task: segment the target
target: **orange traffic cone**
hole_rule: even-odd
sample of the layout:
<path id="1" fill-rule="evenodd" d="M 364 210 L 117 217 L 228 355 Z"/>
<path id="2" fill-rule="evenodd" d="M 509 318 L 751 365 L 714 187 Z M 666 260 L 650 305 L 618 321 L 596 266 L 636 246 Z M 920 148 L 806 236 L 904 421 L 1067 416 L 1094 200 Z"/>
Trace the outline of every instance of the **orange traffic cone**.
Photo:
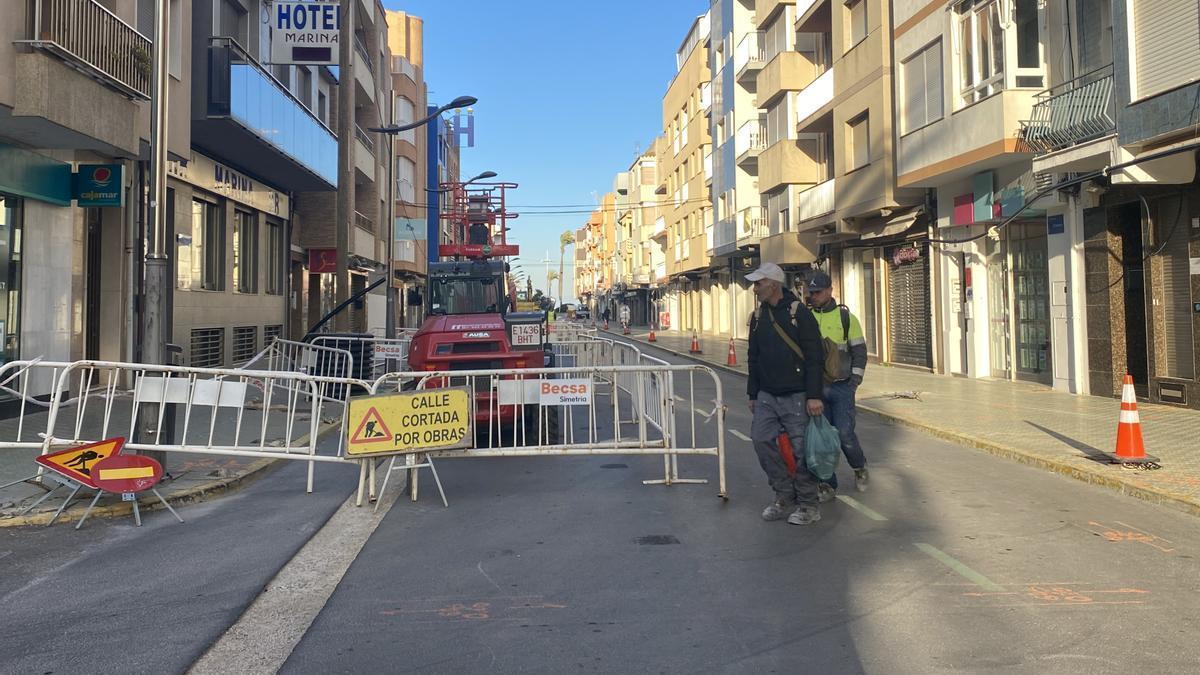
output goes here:
<path id="1" fill-rule="evenodd" d="M 656 337 L 655 332 L 652 328 L 649 333 L 648 339 L 649 340 L 647 341 L 652 343 L 656 342 Z"/>
<path id="2" fill-rule="evenodd" d="M 1115 452 L 1107 455 L 1113 463 L 1128 464 L 1144 464 L 1157 463 L 1158 459 L 1146 454 L 1141 431 L 1139 414 L 1137 409 L 1136 396 L 1132 375 L 1126 374 L 1122 390 L 1122 397 Z"/>
<path id="3" fill-rule="evenodd" d="M 733 338 L 731 337 L 729 344 L 728 352 L 727 357 L 727 366 L 737 366 L 737 360 Z"/>
<path id="4" fill-rule="evenodd" d="M 689 352 L 693 354 L 701 354 L 702 352 L 698 340 L 698 336 L 694 331 Z"/>

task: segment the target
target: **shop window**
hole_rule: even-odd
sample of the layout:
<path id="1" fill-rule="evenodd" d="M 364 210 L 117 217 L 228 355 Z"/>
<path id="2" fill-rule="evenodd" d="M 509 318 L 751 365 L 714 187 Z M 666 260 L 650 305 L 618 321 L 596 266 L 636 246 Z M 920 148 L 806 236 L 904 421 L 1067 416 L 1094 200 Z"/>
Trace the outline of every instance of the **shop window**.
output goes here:
<path id="1" fill-rule="evenodd" d="M 190 236 L 183 233 L 177 237 L 178 267 L 177 277 L 178 287 L 182 289 L 220 291 L 225 290 L 225 225 L 220 205 L 205 200 L 195 198 L 192 203 L 192 224 Z"/>
<path id="2" fill-rule="evenodd" d="M 285 256 L 283 229 L 282 224 L 274 222 L 267 222 L 267 226 L 266 293 L 273 295 L 279 295 L 283 293 L 284 283 L 284 254 Z"/>
<path id="3" fill-rule="evenodd" d="M 20 335 L 22 263 L 22 233 L 23 217 L 22 200 L 0 194 L 0 244 L 4 245 L 4 250 L 0 250 L 0 364 L 20 358 Z"/>

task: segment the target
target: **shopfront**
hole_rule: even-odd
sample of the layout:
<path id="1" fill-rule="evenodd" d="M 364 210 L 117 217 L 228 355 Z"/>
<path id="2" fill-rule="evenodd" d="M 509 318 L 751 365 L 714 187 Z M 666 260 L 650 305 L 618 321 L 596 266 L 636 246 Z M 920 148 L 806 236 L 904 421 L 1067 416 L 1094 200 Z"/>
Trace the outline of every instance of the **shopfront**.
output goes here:
<path id="1" fill-rule="evenodd" d="M 1000 240 L 989 239 L 986 245 L 990 367 L 992 376 L 1051 384 L 1053 379 L 1050 316 L 1050 296 L 1045 221 L 1013 222 L 1005 228 Z"/>
<path id="2" fill-rule="evenodd" d="M 928 246 L 924 244 L 908 244 L 884 248 L 887 272 L 889 360 L 894 363 L 927 368 L 932 367 L 931 336 L 931 318 L 929 288 L 929 263 Z"/>
<path id="3" fill-rule="evenodd" d="M 20 358 L 21 274 L 23 209 L 21 199 L 0 193 L 0 363 L 5 363 Z"/>

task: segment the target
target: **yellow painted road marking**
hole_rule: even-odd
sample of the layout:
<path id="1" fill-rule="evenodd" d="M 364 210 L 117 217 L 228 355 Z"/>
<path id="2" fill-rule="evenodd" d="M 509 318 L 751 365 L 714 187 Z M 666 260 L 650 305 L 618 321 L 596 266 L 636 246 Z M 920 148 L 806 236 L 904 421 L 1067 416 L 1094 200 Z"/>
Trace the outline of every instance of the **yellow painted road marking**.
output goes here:
<path id="1" fill-rule="evenodd" d="M 887 518 L 853 498 L 848 496 L 838 495 L 837 499 L 858 511 L 870 519 L 877 521 L 886 521 Z"/>
<path id="2" fill-rule="evenodd" d="M 927 543 L 914 543 L 917 548 L 931 557 L 941 562 L 954 571 L 965 578 L 988 591 L 999 592 L 1004 589 L 983 575 L 975 571 L 956 559 L 937 548 Z"/>
<path id="3" fill-rule="evenodd" d="M 739 431 L 735 429 L 728 429 L 729 433 L 736 437 L 742 440 L 748 442 L 752 440 L 750 438 Z"/>
<path id="4" fill-rule="evenodd" d="M 101 469 L 98 476 L 102 480 L 111 480 L 128 479 L 148 477 L 153 477 L 154 473 L 153 467 L 130 467 L 132 468 L 109 469 Z"/>

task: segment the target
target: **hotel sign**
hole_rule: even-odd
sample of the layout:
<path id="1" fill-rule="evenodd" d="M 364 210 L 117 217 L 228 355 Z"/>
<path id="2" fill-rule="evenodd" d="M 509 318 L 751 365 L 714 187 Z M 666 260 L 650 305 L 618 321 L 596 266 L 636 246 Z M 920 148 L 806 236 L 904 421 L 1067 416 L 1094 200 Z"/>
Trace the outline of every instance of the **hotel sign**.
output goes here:
<path id="1" fill-rule="evenodd" d="M 275 2 L 271 9 L 271 64 L 323 65 L 338 66 L 340 19 L 340 6 L 338 2 Z"/>

